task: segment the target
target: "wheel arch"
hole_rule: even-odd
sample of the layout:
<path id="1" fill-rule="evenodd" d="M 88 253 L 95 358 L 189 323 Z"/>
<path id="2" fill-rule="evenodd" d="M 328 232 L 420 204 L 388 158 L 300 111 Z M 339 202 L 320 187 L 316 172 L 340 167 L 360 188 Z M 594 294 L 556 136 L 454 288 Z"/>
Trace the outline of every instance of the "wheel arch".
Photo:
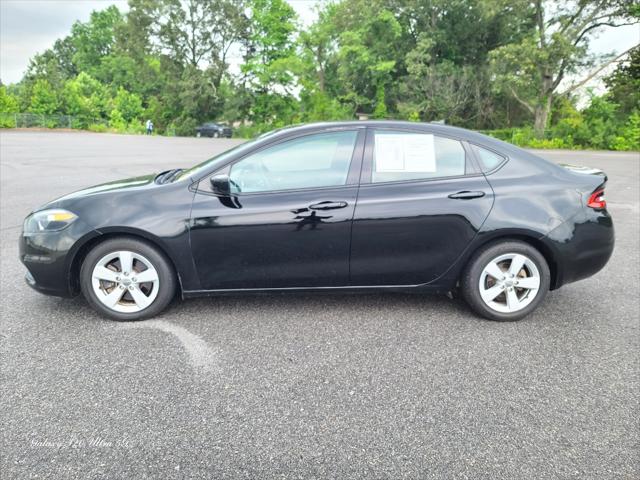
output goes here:
<path id="1" fill-rule="evenodd" d="M 129 238 L 142 241 L 147 243 L 158 249 L 167 260 L 173 271 L 176 278 L 180 295 L 183 291 L 181 275 L 173 259 L 166 249 L 158 239 L 144 232 L 130 229 L 120 230 L 116 229 L 103 232 L 99 235 L 91 236 L 84 241 L 76 250 L 69 265 L 68 271 L 69 287 L 71 292 L 74 296 L 80 293 L 80 269 L 84 260 L 91 249 L 104 242 L 116 238 Z"/>
<path id="2" fill-rule="evenodd" d="M 497 232 L 493 235 L 481 237 L 467 253 L 458 273 L 458 278 L 462 275 L 472 257 L 481 249 L 490 244 L 514 240 L 526 243 L 540 252 L 546 261 L 550 271 L 550 291 L 558 288 L 560 268 L 557 255 L 551 245 L 537 234 L 533 232 L 523 231 L 511 231 L 507 232 Z"/>

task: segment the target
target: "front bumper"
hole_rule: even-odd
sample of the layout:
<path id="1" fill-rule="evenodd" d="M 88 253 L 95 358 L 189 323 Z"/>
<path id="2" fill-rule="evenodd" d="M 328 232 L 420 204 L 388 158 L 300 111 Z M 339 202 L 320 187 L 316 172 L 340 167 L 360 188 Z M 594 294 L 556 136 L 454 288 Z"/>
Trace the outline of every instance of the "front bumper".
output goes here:
<path id="1" fill-rule="evenodd" d="M 37 291 L 43 294 L 64 297 L 72 297 L 78 294 L 77 272 L 74 271 L 74 260 L 80 249 L 86 242 L 100 235 L 100 233 L 78 220 L 63 230 L 55 232 L 21 234 L 19 241 L 19 259 L 25 266 L 27 270 L 25 277 L 26 283 Z"/>

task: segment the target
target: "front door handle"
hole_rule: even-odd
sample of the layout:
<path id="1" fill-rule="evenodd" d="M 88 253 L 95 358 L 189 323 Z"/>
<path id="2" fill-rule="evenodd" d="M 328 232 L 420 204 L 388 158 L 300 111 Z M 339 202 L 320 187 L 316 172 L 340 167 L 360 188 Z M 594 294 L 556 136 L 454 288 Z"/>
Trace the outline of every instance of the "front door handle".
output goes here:
<path id="1" fill-rule="evenodd" d="M 338 209 L 347 207 L 347 202 L 341 201 L 336 202 L 330 201 L 324 201 L 308 206 L 312 210 L 325 210 Z"/>
<path id="2" fill-rule="evenodd" d="M 485 192 L 481 191 L 462 191 L 448 195 L 448 198 L 455 199 L 461 199 L 465 200 L 477 198 L 481 198 L 481 197 L 485 196 Z"/>

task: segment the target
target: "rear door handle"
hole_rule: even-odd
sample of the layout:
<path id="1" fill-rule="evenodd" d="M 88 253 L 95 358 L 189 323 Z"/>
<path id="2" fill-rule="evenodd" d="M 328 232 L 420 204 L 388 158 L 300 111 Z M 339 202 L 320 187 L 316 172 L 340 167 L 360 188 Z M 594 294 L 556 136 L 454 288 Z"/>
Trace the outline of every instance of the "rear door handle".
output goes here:
<path id="1" fill-rule="evenodd" d="M 343 201 L 334 202 L 332 201 L 323 201 L 318 203 L 310 205 L 309 208 L 313 210 L 325 210 L 338 209 L 347 207 L 348 203 Z"/>
<path id="2" fill-rule="evenodd" d="M 485 192 L 481 191 L 462 191 L 448 195 L 449 198 L 454 199 L 461 199 L 465 200 L 477 198 L 481 198 L 481 197 L 485 196 Z"/>

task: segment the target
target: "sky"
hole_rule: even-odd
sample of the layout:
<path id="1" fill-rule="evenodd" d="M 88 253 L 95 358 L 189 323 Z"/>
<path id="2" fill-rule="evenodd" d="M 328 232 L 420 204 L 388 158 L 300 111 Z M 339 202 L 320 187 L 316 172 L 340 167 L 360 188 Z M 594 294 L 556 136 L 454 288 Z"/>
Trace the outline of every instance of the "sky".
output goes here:
<path id="1" fill-rule="evenodd" d="M 87 21 L 92 10 L 102 9 L 114 4 L 123 11 L 127 10 L 127 0 L 0 0 L 0 79 L 4 83 L 15 83 L 21 79 L 32 56 L 52 46 L 56 39 L 61 38 L 69 34 L 71 26 L 76 20 Z M 640 29 L 637 25 L 604 30 L 592 43 L 593 52 L 602 53 L 621 52 L 640 42 Z M 315 17 L 314 6 L 318 0 L 288 0 L 298 14 L 303 24 L 310 24 Z"/>

